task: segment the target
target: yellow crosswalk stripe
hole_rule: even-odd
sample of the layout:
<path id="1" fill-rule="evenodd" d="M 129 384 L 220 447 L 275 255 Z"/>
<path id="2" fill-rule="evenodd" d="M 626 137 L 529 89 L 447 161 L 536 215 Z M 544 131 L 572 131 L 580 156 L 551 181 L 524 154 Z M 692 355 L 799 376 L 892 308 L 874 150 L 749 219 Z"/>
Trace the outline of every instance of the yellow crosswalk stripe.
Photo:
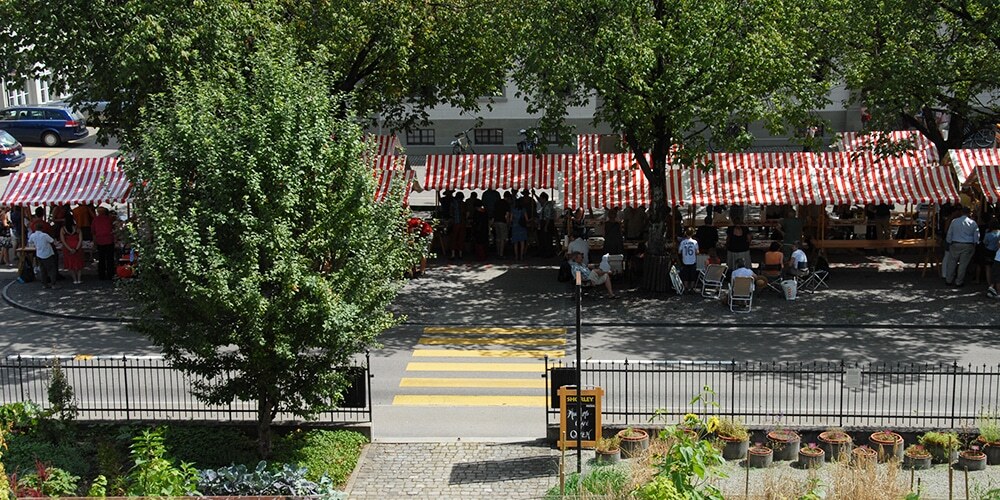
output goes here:
<path id="1" fill-rule="evenodd" d="M 491 334 L 504 335 L 533 334 L 566 335 L 566 328 L 529 328 L 531 327 L 517 328 L 483 327 L 425 327 L 423 333 L 428 334 Z"/>
<path id="2" fill-rule="evenodd" d="M 448 395 L 396 395 L 393 400 L 393 405 L 471 406 L 509 406 L 544 407 L 547 402 L 546 396 L 503 396 L 481 395 L 470 396 Z"/>
<path id="3" fill-rule="evenodd" d="M 413 357 L 456 357 L 479 358 L 535 358 L 540 359 L 546 356 L 553 358 L 563 357 L 565 354 L 565 350 L 494 350 L 472 349 L 467 350 L 447 349 L 415 349 L 413 352 Z"/>
<path id="4" fill-rule="evenodd" d="M 527 388 L 533 389 L 546 387 L 546 381 L 540 377 L 531 379 L 506 379 L 484 378 L 401 378 L 400 387 L 443 388 Z"/>
<path id="5" fill-rule="evenodd" d="M 566 339 L 551 339 L 541 338 L 525 339 L 491 338 L 482 337 L 470 338 L 442 337 L 422 337 L 418 343 L 422 345 L 489 345 L 493 344 L 498 345 L 523 346 L 547 346 L 566 345 Z"/>
<path id="6" fill-rule="evenodd" d="M 405 371 L 429 371 L 452 372 L 508 372 L 535 373 L 542 374 L 544 371 L 544 365 L 539 363 L 482 363 L 460 362 L 409 362 Z"/>

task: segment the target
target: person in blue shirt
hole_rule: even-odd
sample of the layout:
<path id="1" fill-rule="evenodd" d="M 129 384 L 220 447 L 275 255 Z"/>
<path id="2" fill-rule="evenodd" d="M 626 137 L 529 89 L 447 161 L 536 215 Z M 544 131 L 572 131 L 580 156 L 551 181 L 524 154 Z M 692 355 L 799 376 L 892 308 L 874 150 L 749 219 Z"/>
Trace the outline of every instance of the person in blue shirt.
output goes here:
<path id="1" fill-rule="evenodd" d="M 951 257 L 950 271 L 946 278 L 946 283 L 958 287 L 963 287 L 969 263 L 972 259 L 977 245 L 980 239 L 979 225 L 970 217 L 970 209 L 964 206 L 959 208 L 960 214 L 949 226 L 946 239 Z"/>

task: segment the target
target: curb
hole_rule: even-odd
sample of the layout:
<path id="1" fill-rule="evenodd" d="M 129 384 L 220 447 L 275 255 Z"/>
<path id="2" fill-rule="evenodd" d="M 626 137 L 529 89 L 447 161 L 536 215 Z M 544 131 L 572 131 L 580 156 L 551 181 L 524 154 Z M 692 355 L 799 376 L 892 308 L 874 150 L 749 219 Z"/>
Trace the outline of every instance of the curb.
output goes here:
<path id="1" fill-rule="evenodd" d="M 129 321 L 129 318 L 123 317 L 90 316 L 75 314 L 71 314 L 61 313 L 34 308 L 18 302 L 11 298 L 8 292 L 9 288 L 18 283 L 15 278 L 2 288 L 2 299 L 12 307 L 35 314 L 56 318 L 103 322 L 115 322 L 120 323 Z"/>
<path id="2" fill-rule="evenodd" d="M 343 492 L 349 496 L 353 488 L 360 469 L 367 458 L 369 450 L 373 442 L 371 441 L 363 446 L 355 467 L 344 486 Z"/>
<path id="3" fill-rule="evenodd" d="M 779 325 L 772 323 L 721 323 L 687 322 L 590 322 L 583 321 L 582 327 L 644 327 L 667 328 L 705 328 L 726 329 L 751 328 L 767 330 L 780 329 L 854 329 L 858 330 L 879 329 L 936 330 L 990 330 L 995 329 L 997 325 L 913 324 L 881 324 L 877 323 L 839 324 L 783 323 Z M 533 323 L 529 325 L 519 322 L 490 322 L 488 326 L 501 327 L 532 327 L 537 328 L 550 327 L 562 327 L 571 330 L 576 326 L 569 323 Z M 484 326 L 480 323 L 458 322 L 422 322 L 403 322 L 399 326 L 422 327 L 430 326 L 447 327 L 473 327 Z"/>

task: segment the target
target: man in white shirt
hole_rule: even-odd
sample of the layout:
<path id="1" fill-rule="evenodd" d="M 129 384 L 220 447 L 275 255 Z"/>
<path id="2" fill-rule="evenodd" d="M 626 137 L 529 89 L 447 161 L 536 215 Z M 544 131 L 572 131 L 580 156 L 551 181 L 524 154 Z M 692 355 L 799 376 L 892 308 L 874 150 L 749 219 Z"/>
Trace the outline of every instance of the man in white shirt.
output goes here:
<path id="1" fill-rule="evenodd" d="M 569 262 L 574 281 L 577 273 L 581 274 L 583 279 L 588 281 L 594 285 L 604 285 L 609 299 L 619 299 L 618 295 L 614 294 L 610 276 L 610 266 L 607 271 L 601 268 L 595 269 L 590 269 L 588 265 L 583 263 L 583 256 L 578 252 L 572 252 Z"/>
<path id="2" fill-rule="evenodd" d="M 583 234 L 578 233 L 576 238 L 569 243 L 567 251 L 571 254 L 578 251 L 583 257 L 583 261 L 584 265 L 589 265 L 589 252 L 590 250 L 588 241 L 583 236 Z"/>
<path id="3" fill-rule="evenodd" d="M 40 280 L 44 288 L 53 288 L 57 277 L 58 258 L 55 252 L 53 238 L 43 231 L 35 231 L 28 236 L 28 241 L 30 245 L 35 247 L 35 256 L 38 261 L 40 270 Z"/>
<path id="4" fill-rule="evenodd" d="M 806 254 L 801 248 L 801 241 L 795 241 L 792 245 L 792 252 L 783 271 L 786 274 L 796 276 L 802 276 L 808 273 L 808 260 Z"/>
<path id="5" fill-rule="evenodd" d="M 736 269 L 731 274 L 731 278 L 736 278 L 745 277 L 753 279 L 755 286 L 762 286 L 766 285 L 766 280 L 759 278 L 752 270 L 748 268 L 746 262 L 742 259 L 737 259 L 735 262 Z"/>
<path id="6" fill-rule="evenodd" d="M 963 286 L 969 263 L 974 255 L 976 246 L 979 242 L 980 233 L 977 223 L 969 217 L 970 211 L 968 207 L 964 206 L 959 209 L 961 215 L 952 221 L 948 230 L 946 240 L 950 252 L 951 264 L 949 268 L 949 274 L 945 276 L 947 284 L 959 287 Z"/>
<path id="7" fill-rule="evenodd" d="M 693 238 L 694 232 L 693 228 L 686 229 L 686 238 L 680 244 L 678 249 L 681 259 L 682 266 L 680 270 L 680 274 L 686 292 L 693 291 L 697 277 L 697 256 L 699 252 L 698 244 L 697 240 Z"/>

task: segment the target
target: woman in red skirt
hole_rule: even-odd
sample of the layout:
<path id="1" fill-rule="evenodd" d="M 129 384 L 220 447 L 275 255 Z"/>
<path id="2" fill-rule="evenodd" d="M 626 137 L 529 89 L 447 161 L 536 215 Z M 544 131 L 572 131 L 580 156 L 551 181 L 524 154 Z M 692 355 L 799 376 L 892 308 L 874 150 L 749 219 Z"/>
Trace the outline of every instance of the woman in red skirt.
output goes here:
<path id="1" fill-rule="evenodd" d="M 63 248 L 63 259 L 65 269 L 70 272 L 73 279 L 74 284 L 80 284 L 82 271 L 85 263 L 82 248 L 82 237 L 75 223 L 74 219 L 71 215 L 64 218 L 65 222 L 60 232 L 60 238 Z"/>

